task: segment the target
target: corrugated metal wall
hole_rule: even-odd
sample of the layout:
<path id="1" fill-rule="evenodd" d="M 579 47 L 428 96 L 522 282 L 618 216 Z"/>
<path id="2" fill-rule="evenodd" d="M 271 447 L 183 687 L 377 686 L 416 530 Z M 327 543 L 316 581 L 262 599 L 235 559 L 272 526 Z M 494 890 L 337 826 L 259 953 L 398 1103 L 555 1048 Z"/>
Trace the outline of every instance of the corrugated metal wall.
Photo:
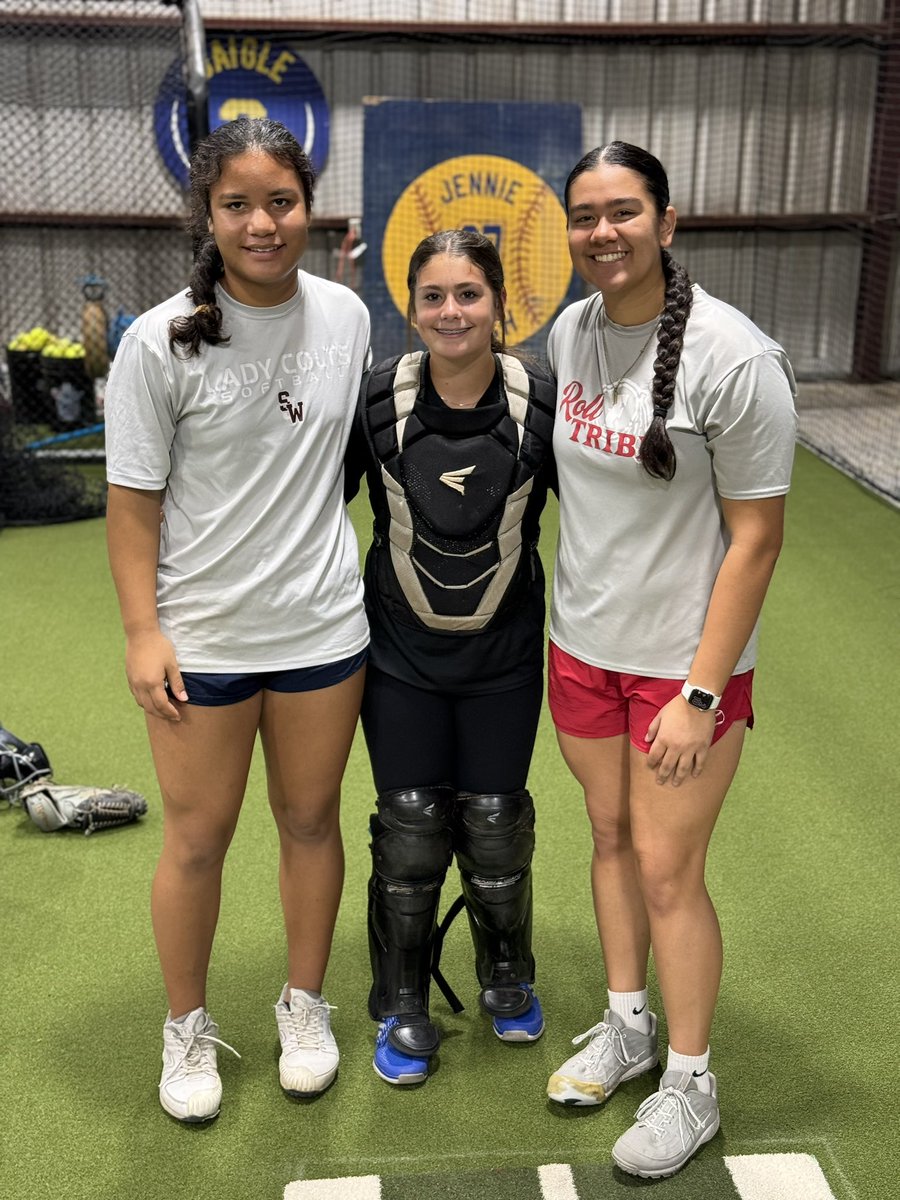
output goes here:
<path id="1" fill-rule="evenodd" d="M 11 170 L 0 172 L 0 212 L 36 210 L 57 213 L 113 214 L 127 212 L 173 216 L 181 212 L 183 197 L 156 154 L 153 127 L 153 100 L 168 67 L 179 52 L 177 25 L 167 32 L 127 29 L 85 39 L 81 31 L 54 27 L 8 31 L 0 40 L 0 115 L 8 154 L 15 147 Z"/>
<path id="2" fill-rule="evenodd" d="M 877 57 L 866 47 L 801 49 L 753 47 L 602 45 L 583 48 L 481 45 L 455 47 L 375 43 L 371 46 L 322 46 L 288 40 L 315 72 L 333 106 L 334 133 L 329 163 L 319 183 L 319 211 L 349 214 L 362 212 L 362 96 L 459 100 L 554 100 L 582 105 L 585 148 L 618 138 L 652 149 L 667 166 L 675 204 L 687 214 L 858 212 L 865 208 Z"/>
<path id="3" fill-rule="evenodd" d="M 288 21 L 416 21 L 431 25 L 459 21 L 491 23 L 507 22 L 545 24 L 615 22 L 619 23 L 662 22 L 792 22 L 821 23 L 880 20 L 883 6 L 881 0 L 200 0 L 204 20 L 233 18 Z"/>
<path id="4" fill-rule="evenodd" d="M 269 22 L 419 22 L 430 26 L 448 22 L 570 24 L 666 22 L 838 23 L 876 21 L 882 18 L 883 0 L 200 0 L 199 8 L 205 21 L 230 20 Z M 136 10 L 154 14 L 164 0 L 42 0 L 34 6 L 49 14 L 107 17 L 118 13 L 130 17 Z M 28 0 L 0 0 L 0 13 L 24 10 Z"/>
<path id="5" fill-rule="evenodd" d="M 317 186 L 319 215 L 360 215 L 363 208 L 362 155 L 362 99 L 369 96 L 461 100 L 556 100 L 581 104 L 586 148 L 617 137 L 650 148 L 667 164 L 674 202 L 686 214 L 861 212 L 865 207 L 877 59 L 867 47 L 796 48 L 605 45 L 588 47 L 468 45 L 461 47 L 383 42 L 345 45 L 282 37 L 277 42 L 295 49 L 318 77 L 331 107 L 331 154 Z M 153 177 L 148 177 L 147 151 L 154 147 L 152 100 L 173 56 L 173 43 L 146 30 L 90 42 L 60 30 L 5 36 L 0 43 L 0 113 L 8 145 L 20 148 L 13 170 L 0 173 L 0 210 L 17 211 L 35 205 L 52 212 L 176 214 L 183 198 L 160 161 Z M 52 155 L 54 126 L 64 144 Z M 136 196 L 135 179 L 148 181 Z M 109 170 L 113 146 L 116 171 Z"/>

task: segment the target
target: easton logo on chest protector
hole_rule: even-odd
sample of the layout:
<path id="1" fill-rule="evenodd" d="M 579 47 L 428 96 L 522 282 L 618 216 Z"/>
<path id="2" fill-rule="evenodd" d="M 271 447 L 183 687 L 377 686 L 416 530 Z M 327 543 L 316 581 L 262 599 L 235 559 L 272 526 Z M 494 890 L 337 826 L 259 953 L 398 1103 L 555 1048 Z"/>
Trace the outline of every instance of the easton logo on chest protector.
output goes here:
<path id="1" fill-rule="evenodd" d="M 497 356 L 502 370 L 502 404 L 478 410 L 482 421 L 456 425 L 442 412 L 418 400 L 424 355 L 419 352 L 401 357 L 393 374 L 391 426 L 372 437 L 387 497 L 389 517 L 388 543 L 394 574 L 408 606 L 427 627 L 447 631 L 475 631 L 489 624 L 507 593 L 523 556 L 522 519 L 534 482 L 534 468 L 524 469 L 522 449 L 529 406 L 529 378 L 519 359 L 505 355 Z"/>
<path id="2" fill-rule="evenodd" d="M 477 468 L 473 465 L 462 469 L 454 471 L 448 471 L 440 475 L 440 481 L 464 495 L 465 493 L 465 477 L 471 474 Z"/>

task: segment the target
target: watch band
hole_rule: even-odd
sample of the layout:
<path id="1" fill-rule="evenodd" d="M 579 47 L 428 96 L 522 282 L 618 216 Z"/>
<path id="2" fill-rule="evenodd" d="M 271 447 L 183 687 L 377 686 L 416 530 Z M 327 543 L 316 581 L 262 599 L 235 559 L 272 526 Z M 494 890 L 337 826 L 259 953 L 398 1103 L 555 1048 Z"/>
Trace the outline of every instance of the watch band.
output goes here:
<path id="1" fill-rule="evenodd" d="M 693 684 L 688 681 L 682 687 L 681 694 L 689 704 L 698 709 L 705 711 L 716 710 L 721 702 L 721 696 Z"/>

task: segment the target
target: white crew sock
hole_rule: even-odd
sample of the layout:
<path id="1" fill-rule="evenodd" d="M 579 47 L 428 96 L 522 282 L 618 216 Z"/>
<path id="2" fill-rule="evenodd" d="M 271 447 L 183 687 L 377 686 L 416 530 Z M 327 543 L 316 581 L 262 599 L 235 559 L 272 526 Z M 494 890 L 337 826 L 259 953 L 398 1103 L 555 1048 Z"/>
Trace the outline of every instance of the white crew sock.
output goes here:
<path id="1" fill-rule="evenodd" d="M 628 1026 L 648 1035 L 651 1027 L 647 988 L 642 990 L 633 992 L 615 992 L 608 989 L 609 1008 L 619 1016 Z"/>
<path id="2" fill-rule="evenodd" d="M 298 993 L 312 1003 L 319 1003 L 322 999 L 322 993 L 308 989 L 296 988 L 292 989 L 289 983 L 284 986 L 280 1000 L 286 1007 L 290 1007 L 292 991 Z"/>
<path id="3" fill-rule="evenodd" d="M 190 1010 L 176 1018 L 169 1016 L 167 1019 L 168 1022 L 176 1025 L 182 1025 L 187 1019 L 191 1015 L 196 1012 L 201 1011 L 205 1012 L 205 1009 L 201 1008 Z"/>
<path id="4" fill-rule="evenodd" d="M 693 1056 L 683 1055 L 676 1052 L 669 1047 L 666 1070 L 674 1070 L 690 1074 L 697 1088 L 707 1094 L 711 1094 L 711 1085 L 708 1071 L 710 1051 L 708 1046 L 704 1054 Z"/>

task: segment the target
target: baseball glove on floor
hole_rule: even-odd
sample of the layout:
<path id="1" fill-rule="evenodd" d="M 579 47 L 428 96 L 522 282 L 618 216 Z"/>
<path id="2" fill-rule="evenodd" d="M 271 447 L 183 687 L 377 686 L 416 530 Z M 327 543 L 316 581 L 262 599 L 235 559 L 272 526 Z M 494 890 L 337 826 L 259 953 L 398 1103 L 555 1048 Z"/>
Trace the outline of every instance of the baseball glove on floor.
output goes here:
<path id="1" fill-rule="evenodd" d="M 87 836 L 97 830 L 130 823 L 147 811 L 147 803 L 141 795 L 125 789 L 61 785 L 44 782 L 31 782 L 20 788 L 16 803 L 21 803 L 34 823 L 47 833 L 66 827 L 81 828 Z"/>

